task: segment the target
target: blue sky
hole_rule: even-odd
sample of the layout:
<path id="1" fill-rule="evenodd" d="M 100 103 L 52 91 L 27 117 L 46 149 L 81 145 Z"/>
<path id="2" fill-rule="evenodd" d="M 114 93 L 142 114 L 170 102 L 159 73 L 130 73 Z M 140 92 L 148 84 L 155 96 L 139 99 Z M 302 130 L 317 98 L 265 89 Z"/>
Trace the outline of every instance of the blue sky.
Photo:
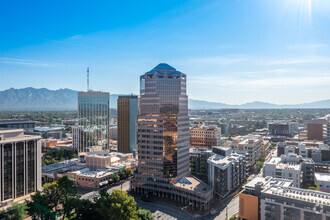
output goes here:
<path id="1" fill-rule="evenodd" d="M 90 82 L 92 89 L 124 94 L 131 93 L 138 93 L 139 76 L 164 61 L 188 75 L 188 94 L 190 98 L 234 104 L 256 101 L 263 101 L 280 104 L 294 104 L 321 100 L 330 98 L 330 0 L 195 0 L 93 1 L 76 0 L 36 1 L 8 1 L 1 1 L 0 26 L 0 89 L 33 87 L 54 89 L 67 88 L 78 90 L 86 90 L 86 67 L 90 67 Z"/>

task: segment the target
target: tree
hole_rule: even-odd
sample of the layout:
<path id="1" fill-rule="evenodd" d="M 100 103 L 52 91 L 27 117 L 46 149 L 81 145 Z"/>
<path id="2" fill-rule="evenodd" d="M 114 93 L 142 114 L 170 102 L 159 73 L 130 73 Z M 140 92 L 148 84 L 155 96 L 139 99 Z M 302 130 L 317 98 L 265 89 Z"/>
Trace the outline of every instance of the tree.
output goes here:
<path id="1" fill-rule="evenodd" d="M 96 220 L 101 219 L 98 212 L 96 210 L 95 204 L 89 200 L 81 199 L 71 199 L 71 203 L 72 201 L 74 205 L 75 204 L 74 216 L 70 219 L 78 220 L 82 220 L 86 219 L 91 220 Z"/>
<path id="2" fill-rule="evenodd" d="M 7 210 L 0 213 L 0 219 L 18 220 L 24 219 L 27 215 L 27 207 L 25 204 L 21 203 L 13 203 Z"/>
<path id="3" fill-rule="evenodd" d="M 55 219 L 55 216 L 61 216 L 63 220 L 66 218 L 70 219 L 73 214 L 74 209 L 76 204 L 74 202 L 78 197 L 77 193 L 77 189 L 73 182 L 65 176 L 61 178 L 57 181 L 50 183 L 44 185 L 44 190 L 41 194 L 38 190 L 35 195 L 31 196 L 32 200 L 31 202 L 27 202 L 28 210 L 29 214 L 35 219 Z"/>
<path id="4" fill-rule="evenodd" d="M 150 211 L 146 209 L 141 209 L 141 208 L 137 210 L 137 213 L 138 217 L 142 220 L 154 220 L 154 217 Z"/>
<path id="5" fill-rule="evenodd" d="M 264 164 L 264 163 L 260 161 L 256 163 L 256 167 L 258 171 L 260 171 Z"/>
<path id="6" fill-rule="evenodd" d="M 116 219 L 125 220 L 136 220 L 140 218 L 137 215 L 137 210 L 136 203 L 133 197 L 126 195 L 128 194 L 124 191 L 119 189 L 118 190 L 114 190 L 110 195 L 104 190 L 105 191 L 100 191 L 100 195 L 99 199 L 95 202 L 95 206 L 97 213 L 99 213 L 101 219 L 118 220 Z"/>
<path id="7" fill-rule="evenodd" d="M 117 174 L 112 174 L 110 177 L 113 182 L 118 182 L 120 179 L 119 175 Z"/>
<path id="8" fill-rule="evenodd" d="M 121 180 L 126 179 L 127 176 L 126 175 L 124 171 L 123 170 L 119 172 L 120 181 Z"/>
<path id="9" fill-rule="evenodd" d="M 61 210 L 61 213 L 63 217 L 63 219 L 67 218 L 70 219 L 70 217 L 73 213 L 72 212 L 74 209 L 75 203 L 74 205 L 73 201 L 78 198 L 77 193 L 77 188 L 74 184 L 73 181 L 69 180 L 67 176 L 63 176 L 65 177 L 60 178 L 57 183 L 57 192 L 59 200 L 59 203 L 63 206 Z"/>
<path id="10" fill-rule="evenodd" d="M 56 213 L 51 210 L 51 206 L 47 196 L 39 191 L 37 191 L 36 194 L 31 196 L 31 201 L 27 201 L 26 204 L 28 208 L 29 209 L 27 209 L 30 216 L 32 216 L 32 219 L 37 220 L 41 219 L 50 220 L 55 220 Z"/>
<path id="11" fill-rule="evenodd" d="M 129 177 L 133 175 L 133 170 L 129 168 L 126 168 L 123 170 L 127 178 L 128 177 Z"/>
<path id="12" fill-rule="evenodd" d="M 126 192 L 122 190 L 117 189 L 112 192 L 110 196 L 111 205 L 110 206 L 111 219 L 116 219 L 129 220 L 138 219 L 137 214 L 137 210 L 136 203 L 133 197 L 132 196 L 128 196 Z"/>

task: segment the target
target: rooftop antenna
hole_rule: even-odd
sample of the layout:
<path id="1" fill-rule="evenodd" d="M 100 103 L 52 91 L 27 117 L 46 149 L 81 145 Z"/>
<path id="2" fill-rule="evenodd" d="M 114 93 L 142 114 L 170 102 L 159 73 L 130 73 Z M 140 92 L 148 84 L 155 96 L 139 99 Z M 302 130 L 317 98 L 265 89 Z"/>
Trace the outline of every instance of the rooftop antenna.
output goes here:
<path id="1" fill-rule="evenodd" d="M 87 67 L 87 93 L 89 90 L 89 67 Z"/>

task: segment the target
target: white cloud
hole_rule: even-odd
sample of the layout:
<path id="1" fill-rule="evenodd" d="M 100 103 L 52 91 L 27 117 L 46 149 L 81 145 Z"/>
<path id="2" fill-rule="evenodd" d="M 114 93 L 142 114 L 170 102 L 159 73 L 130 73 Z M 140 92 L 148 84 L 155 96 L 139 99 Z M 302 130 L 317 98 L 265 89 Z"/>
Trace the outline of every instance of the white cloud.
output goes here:
<path id="1" fill-rule="evenodd" d="M 48 62 L 36 60 L 22 59 L 12 58 L 0 57 L 0 64 L 17 65 L 22 65 L 36 67 L 45 67 L 64 66 L 80 66 L 80 65 L 64 63 L 56 62 Z"/>
<path id="2" fill-rule="evenodd" d="M 298 64 L 323 63 L 330 64 L 330 57 L 324 56 L 308 56 L 310 57 L 305 57 L 289 58 L 278 60 L 270 60 L 268 63 L 268 64 L 273 65 L 283 65 Z"/>

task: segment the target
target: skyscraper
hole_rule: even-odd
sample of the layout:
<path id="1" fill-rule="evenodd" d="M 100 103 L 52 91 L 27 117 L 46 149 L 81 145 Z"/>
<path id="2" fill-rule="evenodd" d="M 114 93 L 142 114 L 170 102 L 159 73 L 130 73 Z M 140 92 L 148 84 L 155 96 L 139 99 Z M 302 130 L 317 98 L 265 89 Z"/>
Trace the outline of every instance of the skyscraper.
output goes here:
<path id="1" fill-rule="evenodd" d="M 140 77 L 140 100 L 139 113 L 137 121 L 137 139 L 138 171 L 135 175 L 132 184 L 133 191 L 141 193 L 148 196 L 157 196 L 171 199 L 203 209 L 207 209 L 209 202 L 212 198 L 212 189 L 204 183 L 189 175 L 189 127 L 188 104 L 188 98 L 186 94 L 186 74 L 180 72 L 166 63 L 162 63 Z"/>
<path id="2" fill-rule="evenodd" d="M 118 152 L 127 153 L 131 153 L 135 152 L 136 148 L 136 121 L 138 113 L 138 97 L 133 95 L 128 95 L 130 96 L 118 96 L 117 107 L 118 129 Z"/>
<path id="3" fill-rule="evenodd" d="M 188 98 L 186 94 L 186 75 L 178 71 L 167 64 L 162 63 L 140 77 L 141 88 L 140 111 L 138 118 L 138 145 L 139 161 L 142 161 L 139 165 L 139 173 L 145 173 L 149 176 L 174 179 L 181 178 L 188 174 L 189 168 L 189 128 L 188 105 Z M 148 154 L 147 158 L 144 154 Z"/>
<path id="4" fill-rule="evenodd" d="M 40 136 L 36 136 L 24 135 L 24 129 L 0 129 L 0 207 L 3 202 L 8 202 L 13 201 L 41 189 L 41 146 L 39 142 Z"/>
<path id="5" fill-rule="evenodd" d="M 105 150 L 109 149 L 109 93 L 103 92 L 98 92 L 89 90 L 88 92 L 78 92 L 78 110 L 79 144 L 78 153 L 87 152 L 92 152 Z"/>

